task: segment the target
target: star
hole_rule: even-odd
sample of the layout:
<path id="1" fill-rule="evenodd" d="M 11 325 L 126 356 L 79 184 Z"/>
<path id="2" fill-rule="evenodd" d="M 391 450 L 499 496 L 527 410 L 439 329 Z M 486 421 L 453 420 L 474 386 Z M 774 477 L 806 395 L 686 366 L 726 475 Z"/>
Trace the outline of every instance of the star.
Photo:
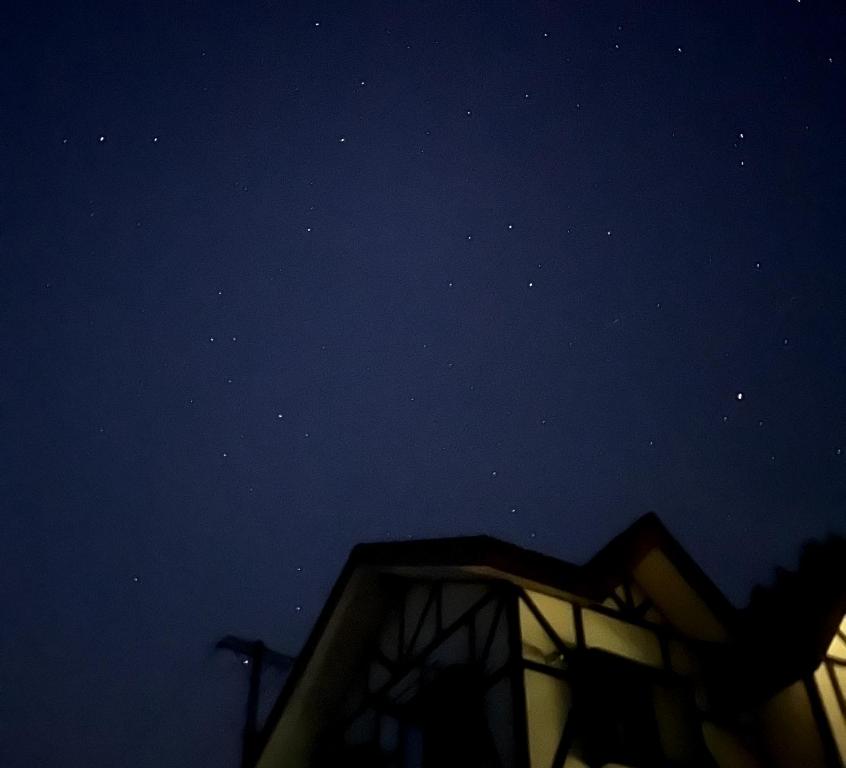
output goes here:
<path id="1" fill-rule="evenodd" d="M 739 401 L 743 399 L 744 397 L 744 393 L 741 391 L 740 391 L 736 393 L 736 399 Z"/>

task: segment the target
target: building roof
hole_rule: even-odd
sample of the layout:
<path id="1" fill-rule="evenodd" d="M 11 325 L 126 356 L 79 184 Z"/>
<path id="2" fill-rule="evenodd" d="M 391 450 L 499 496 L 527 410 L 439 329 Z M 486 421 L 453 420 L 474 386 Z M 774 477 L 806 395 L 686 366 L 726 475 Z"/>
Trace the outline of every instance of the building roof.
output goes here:
<path id="1" fill-rule="evenodd" d="M 601 602 L 625 577 L 648 581 L 649 572 L 642 569 L 646 562 L 660 557 L 662 567 L 652 579 L 652 598 L 674 579 L 682 586 L 669 593 L 662 609 L 667 614 L 682 602 L 698 604 L 701 620 L 693 628 L 699 637 L 716 645 L 732 641 L 720 658 L 733 668 L 742 668 L 744 661 L 732 654 L 735 645 L 743 651 L 752 649 L 752 643 L 735 643 L 739 633 L 752 637 L 750 615 L 738 611 L 670 533 L 655 513 L 650 512 L 642 516 L 612 540 L 583 565 L 577 565 L 488 536 L 474 536 L 360 544 L 354 547 L 286 681 L 259 739 L 259 753 L 264 750 L 311 663 L 319 643 L 337 612 L 358 616 L 359 612 L 349 613 L 349 607 L 339 609 L 343 600 L 366 602 L 367 591 L 352 589 L 353 577 L 361 573 L 431 574 L 433 578 L 447 577 L 452 572 L 506 578 L 529 585 L 565 593 L 589 601 Z M 782 677 L 795 673 L 789 660 L 782 658 Z M 754 690 L 765 688 L 757 677 Z M 834 620 L 826 614 L 825 628 Z M 821 646 L 823 640 L 815 640 L 813 647 Z M 335 672 L 342 662 L 335 661 Z"/>

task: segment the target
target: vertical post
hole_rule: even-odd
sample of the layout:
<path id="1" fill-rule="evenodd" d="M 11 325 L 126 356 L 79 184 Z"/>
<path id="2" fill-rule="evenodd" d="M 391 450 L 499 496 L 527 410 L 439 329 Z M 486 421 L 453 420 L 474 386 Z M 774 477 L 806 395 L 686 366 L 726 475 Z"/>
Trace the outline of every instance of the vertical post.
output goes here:
<path id="1" fill-rule="evenodd" d="M 833 734 L 827 717 L 813 673 L 805 676 L 802 681 L 810 703 L 813 718 L 817 727 L 827 766 L 837 766 L 841 764 Z"/>
<path id="2" fill-rule="evenodd" d="M 526 701 L 522 655 L 522 640 L 519 616 L 519 590 L 512 585 L 508 585 L 506 592 L 510 652 L 510 660 L 512 692 L 514 712 L 515 768 L 529 768 L 529 754 L 528 731 Z"/>
<path id="3" fill-rule="evenodd" d="M 579 653 L 585 650 L 585 640 L 583 619 L 580 605 L 574 603 L 573 605 L 576 640 L 577 648 Z"/>
<path id="4" fill-rule="evenodd" d="M 260 689 L 261 672 L 265 647 L 261 640 L 252 643 L 251 654 L 252 667 L 246 709 L 246 716 L 243 737 L 242 768 L 252 768 L 255 757 L 255 750 L 257 735 L 258 702 Z"/>
<path id="5" fill-rule="evenodd" d="M 215 648 L 231 650 L 242 658 L 246 655 L 245 664 L 252 664 L 246 710 L 245 725 L 243 731 L 242 758 L 241 762 L 242 768 L 252 768 L 258 756 L 257 751 L 260 736 L 258 730 L 258 708 L 261 676 L 264 662 L 284 670 L 290 668 L 296 657 L 278 653 L 266 647 L 261 640 L 251 642 L 228 634 L 217 642 Z"/>

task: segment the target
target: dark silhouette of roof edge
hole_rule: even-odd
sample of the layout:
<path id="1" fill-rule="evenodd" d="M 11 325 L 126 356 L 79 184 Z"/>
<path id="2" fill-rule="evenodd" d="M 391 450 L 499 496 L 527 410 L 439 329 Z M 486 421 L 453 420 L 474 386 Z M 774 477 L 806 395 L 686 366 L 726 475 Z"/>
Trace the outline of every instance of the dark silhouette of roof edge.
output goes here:
<path id="1" fill-rule="evenodd" d="M 793 569 L 775 567 L 771 581 L 754 586 L 747 604 L 740 613 L 741 631 L 739 635 L 740 657 L 747 673 L 751 672 L 758 679 L 758 689 L 767 693 L 773 693 L 798 676 L 812 675 L 826 651 L 846 612 L 846 586 L 842 577 L 846 571 L 846 537 L 834 533 L 823 539 L 812 539 L 804 543 L 797 566 Z"/>
<path id="2" fill-rule="evenodd" d="M 730 632 L 737 628 L 738 609 L 732 604 L 715 583 L 671 533 L 655 512 L 649 511 L 616 536 L 585 564 L 585 569 L 590 572 L 592 580 L 614 579 L 631 570 L 650 550 L 657 548 L 662 551 Z M 609 581 L 608 586 L 613 586 Z"/>
<path id="3" fill-rule="evenodd" d="M 593 598 L 602 597 L 652 549 L 659 548 L 701 596 L 715 615 L 731 629 L 736 621 L 737 609 L 668 530 L 656 513 L 651 511 L 644 514 L 611 540 L 583 565 L 578 565 L 486 535 L 357 544 L 352 550 L 351 559 L 360 565 L 395 566 L 484 565 Z"/>
<path id="4" fill-rule="evenodd" d="M 525 578 L 569 589 L 579 585 L 582 571 L 581 567 L 548 555 L 521 547 L 507 541 L 486 535 L 467 536 L 391 542 L 366 543 L 357 545 L 352 550 L 351 559 L 355 564 L 382 567 L 404 566 L 411 567 L 467 566 L 482 566 L 500 570 Z"/>

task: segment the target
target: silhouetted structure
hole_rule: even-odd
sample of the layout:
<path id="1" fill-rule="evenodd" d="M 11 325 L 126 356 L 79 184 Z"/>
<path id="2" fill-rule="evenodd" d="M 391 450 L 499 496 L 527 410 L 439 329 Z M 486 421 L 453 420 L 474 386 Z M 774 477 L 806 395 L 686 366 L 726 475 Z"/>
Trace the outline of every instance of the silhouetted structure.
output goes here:
<path id="1" fill-rule="evenodd" d="M 251 663 L 250 682 L 246 706 L 245 723 L 242 739 L 242 768 L 249 768 L 254 764 L 258 754 L 257 750 L 259 733 L 258 724 L 258 705 L 262 672 L 265 664 L 285 670 L 290 668 L 294 661 L 294 657 L 279 653 L 268 648 L 261 640 L 249 641 L 229 635 L 216 643 L 216 648 L 230 650 L 242 656 Z"/>
<path id="2" fill-rule="evenodd" d="M 580 567 L 485 536 L 359 545 L 353 550 L 255 745 L 256 768 L 572 768 L 684 766 L 731 768 L 832 768 L 846 764 L 846 578 L 846 541 L 836 538 L 806 547 L 796 574 L 782 573 L 770 589 L 757 588 L 747 610 L 735 610 L 653 514 L 647 514 Z"/>

